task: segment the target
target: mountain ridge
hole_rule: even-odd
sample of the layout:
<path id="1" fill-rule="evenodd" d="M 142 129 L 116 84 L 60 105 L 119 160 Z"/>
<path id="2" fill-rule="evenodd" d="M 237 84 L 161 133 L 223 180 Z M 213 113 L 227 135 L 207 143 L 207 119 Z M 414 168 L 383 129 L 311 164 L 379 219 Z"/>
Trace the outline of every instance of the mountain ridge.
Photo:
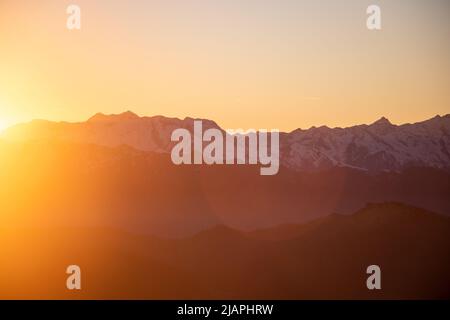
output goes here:
<path id="1" fill-rule="evenodd" d="M 438 115 L 432 118 L 412 124 L 408 123 L 399 125 L 393 124 L 386 118 L 382 117 L 371 124 L 363 124 L 344 128 L 314 127 L 280 133 L 280 161 L 282 166 L 298 171 L 324 170 L 333 167 L 347 167 L 370 172 L 389 171 L 397 172 L 409 167 L 429 167 L 450 170 L 450 114 L 442 116 Z M 97 113 L 85 122 L 73 123 L 38 120 L 14 126 L 4 131 L 1 137 L 7 140 L 64 140 L 112 147 L 122 145 L 127 145 L 139 150 L 163 153 L 169 153 L 174 144 L 171 140 L 171 134 L 175 129 L 184 128 L 192 132 L 194 120 L 202 120 L 204 130 L 214 128 L 224 131 L 216 122 L 206 119 L 196 119 L 189 117 L 183 119 L 161 116 L 141 117 L 129 110 L 123 113 L 108 115 Z"/>
<path id="2" fill-rule="evenodd" d="M 0 265 L 0 283 L 9 284 L 0 287 L 0 298 L 73 298 L 73 294 L 59 284 L 65 281 L 65 272 L 54 272 L 55 265 L 64 271 L 69 261 L 79 261 L 84 270 L 89 270 L 89 288 L 80 292 L 79 298 L 102 299 L 334 299 L 448 299 L 450 292 L 448 287 L 449 279 L 450 219 L 414 207 L 390 203 L 371 204 L 351 215 L 337 219 L 333 216 L 323 218 L 319 223 L 309 222 L 288 237 L 277 237 L 285 231 L 275 228 L 271 231 L 275 238 L 253 237 L 247 238 L 229 228 L 215 227 L 188 238 L 171 240 L 108 229 L 54 229 L 44 228 L 0 230 L 0 240 L 4 243 L 3 250 L 12 256 Z M 366 268 L 373 264 L 379 265 L 382 271 L 382 290 L 367 290 L 366 283 L 367 277 Z M 42 286 L 40 274 L 47 274 L 46 286 Z M 29 248 L 39 249 L 30 253 Z M 12 287 L 23 289 L 10 291 Z"/>

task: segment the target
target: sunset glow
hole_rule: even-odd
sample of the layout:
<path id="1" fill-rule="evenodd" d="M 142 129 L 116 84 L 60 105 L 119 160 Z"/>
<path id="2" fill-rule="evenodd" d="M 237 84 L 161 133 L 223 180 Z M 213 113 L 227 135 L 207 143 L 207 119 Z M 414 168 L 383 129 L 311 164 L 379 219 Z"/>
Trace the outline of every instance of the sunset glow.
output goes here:
<path id="1" fill-rule="evenodd" d="M 159 318 L 263 318 L 263 308 L 286 319 L 307 314 L 297 300 L 387 300 L 450 299 L 450 1 L 444 0 L 77 0 L 0 0 L 0 300 L 151 300 L 167 309 L 167 317 L 157 315 L 154 308 L 140 303 L 142 314 Z M 35 315 L 39 307 L 22 308 L 14 303 L 14 311 L 29 310 Z M 335 304 L 327 308 L 316 304 L 313 310 L 339 310 Z M 349 304 L 351 314 L 364 316 Z M 166 305 L 166 300 L 188 301 Z M 286 305 L 294 309 L 292 313 L 283 312 Z"/>
<path id="2" fill-rule="evenodd" d="M 384 115 L 394 123 L 414 122 L 449 112 L 450 98 L 449 59 L 450 22 L 446 17 L 450 4 L 437 1 L 391 1 L 383 4 L 383 32 L 369 32 L 365 25 L 367 1 L 349 0 L 338 2 L 329 0 L 318 3 L 311 1 L 220 1 L 193 0 L 188 2 L 179 0 L 138 2 L 77 0 L 82 12 L 82 27 L 80 31 L 66 30 L 66 2 L 45 0 L 39 2 L 3 0 L 0 5 L 0 100 L 7 100 L 9 105 L 0 107 L 0 117 L 14 118 L 18 122 L 39 118 L 51 120 L 84 121 L 96 112 L 115 113 L 131 110 L 140 115 L 190 116 L 213 119 L 226 128 L 278 128 L 285 131 L 313 126 L 345 126 L 372 122 Z"/>

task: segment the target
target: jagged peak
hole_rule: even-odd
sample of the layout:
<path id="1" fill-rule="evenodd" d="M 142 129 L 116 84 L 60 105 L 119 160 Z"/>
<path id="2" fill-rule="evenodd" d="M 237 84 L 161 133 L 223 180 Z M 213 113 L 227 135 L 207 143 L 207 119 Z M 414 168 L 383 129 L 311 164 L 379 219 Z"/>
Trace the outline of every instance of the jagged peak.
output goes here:
<path id="1" fill-rule="evenodd" d="M 119 114 L 116 114 L 106 115 L 102 113 L 98 113 L 91 117 L 88 121 L 89 122 L 110 121 L 122 121 L 139 119 L 140 117 L 136 114 L 130 111 L 129 111 L 124 112 Z"/>
<path id="2" fill-rule="evenodd" d="M 428 121 L 441 121 L 450 119 L 450 114 L 446 114 L 441 116 L 442 115 L 437 114 L 437 115 L 430 119 L 425 121 L 425 122 Z"/>
<path id="3" fill-rule="evenodd" d="M 384 117 L 382 117 L 373 123 L 371 124 L 374 125 L 392 125 L 392 124 L 387 118 L 383 116 Z"/>

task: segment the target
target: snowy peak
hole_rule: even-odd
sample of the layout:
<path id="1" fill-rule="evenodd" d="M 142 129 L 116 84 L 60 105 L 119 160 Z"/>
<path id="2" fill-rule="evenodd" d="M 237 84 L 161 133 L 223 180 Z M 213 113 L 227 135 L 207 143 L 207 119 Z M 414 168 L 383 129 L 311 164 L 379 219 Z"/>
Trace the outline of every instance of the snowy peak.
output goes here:
<path id="1" fill-rule="evenodd" d="M 319 132 L 316 130 L 296 131 L 288 135 L 281 143 L 284 153 L 281 161 L 286 166 L 300 171 L 305 170 L 321 170 L 337 166 L 347 167 L 370 171 L 399 171 L 412 166 L 440 168 L 450 170 L 450 117 L 448 116 L 438 117 L 414 124 L 392 125 L 389 120 L 383 117 L 372 124 Z"/>

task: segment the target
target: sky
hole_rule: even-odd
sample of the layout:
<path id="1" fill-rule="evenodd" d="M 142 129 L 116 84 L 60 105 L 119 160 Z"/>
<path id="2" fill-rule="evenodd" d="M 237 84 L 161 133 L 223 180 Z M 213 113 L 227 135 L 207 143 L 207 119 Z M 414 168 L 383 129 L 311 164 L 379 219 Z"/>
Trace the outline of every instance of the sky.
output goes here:
<path id="1" fill-rule="evenodd" d="M 343 127 L 372 122 L 383 116 L 398 124 L 419 121 L 450 113 L 450 2 L 446 0 L 306 0 L 156 0 L 152 1 L 98 0 L 0 0 L 0 128 L 37 118 L 59 121 L 84 121 L 97 112 L 109 114 L 130 110 L 142 116 L 160 115 L 183 118 L 187 116 L 212 119 L 225 128 L 279 129 L 284 131 L 323 125 Z M 371 3 L 381 7 L 382 31 L 369 31 L 366 26 L 366 9 Z M 81 30 L 68 30 L 66 7 L 76 3 L 81 9 Z"/>

